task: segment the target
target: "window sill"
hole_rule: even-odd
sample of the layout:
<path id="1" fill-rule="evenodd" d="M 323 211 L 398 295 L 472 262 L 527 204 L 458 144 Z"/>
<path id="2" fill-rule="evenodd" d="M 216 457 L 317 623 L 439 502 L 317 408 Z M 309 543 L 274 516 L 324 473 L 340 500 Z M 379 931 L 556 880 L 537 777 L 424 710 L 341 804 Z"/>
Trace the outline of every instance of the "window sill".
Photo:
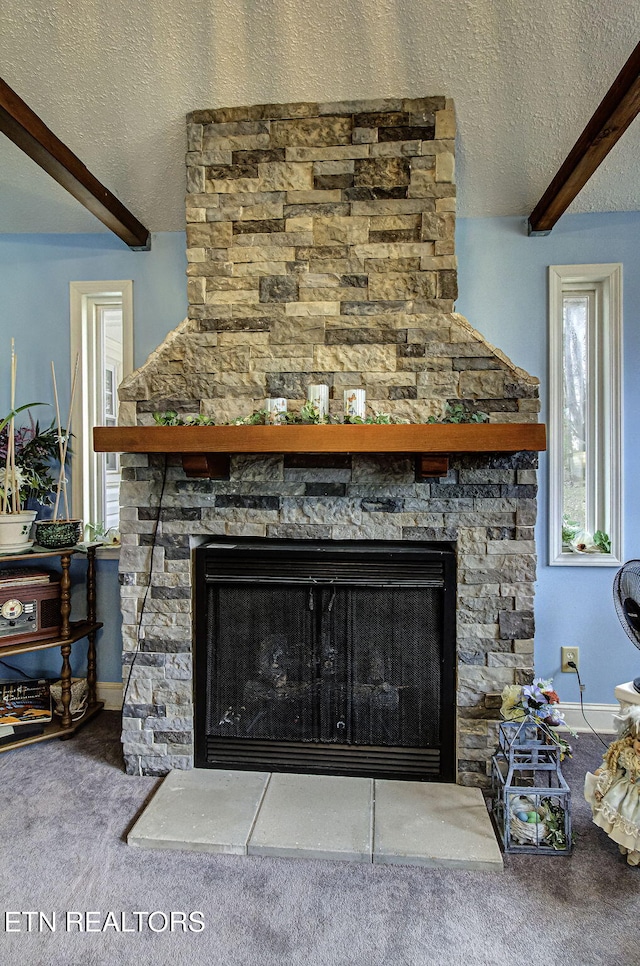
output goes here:
<path id="1" fill-rule="evenodd" d="M 119 559 L 121 546 L 110 546 L 98 547 L 96 550 L 96 559 Z"/>
<path id="2" fill-rule="evenodd" d="M 95 553 L 96 559 L 119 559 L 121 546 L 120 544 L 116 545 L 91 544 L 95 547 Z M 89 544 L 84 543 L 78 545 L 77 549 L 82 552 L 85 552 Z"/>
<path id="3" fill-rule="evenodd" d="M 614 567 L 618 568 L 622 565 L 622 561 L 613 554 L 597 553 L 586 553 L 564 552 L 548 562 L 550 566 L 581 567 Z"/>

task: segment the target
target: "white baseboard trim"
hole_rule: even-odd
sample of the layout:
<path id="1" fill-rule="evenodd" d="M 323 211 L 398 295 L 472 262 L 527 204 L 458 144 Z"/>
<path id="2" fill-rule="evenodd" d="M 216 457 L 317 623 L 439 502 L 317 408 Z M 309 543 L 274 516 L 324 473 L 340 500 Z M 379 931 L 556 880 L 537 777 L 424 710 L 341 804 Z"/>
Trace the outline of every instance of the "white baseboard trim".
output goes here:
<path id="1" fill-rule="evenodd" d="M 98 700 L 104 701 L 105 710 L 121 710 L 122 706 L 122 701 L 123 687 L 121 683 L 115 682 L 97 682 L 97 694 Z"/>
<path id="2" fill-rule="evenodd" d="M 615 728 L 613 720 L 613 715 L 619 712 L 619 703 L 611 704 L 588 703 L 584 702 L 584 713 L 589 723 L 597 733 L 615 733 Z M 570 728 L 578 733 L 591 732 L 581 713 L 581 707 L 579 702 L 562 702 L 560 708 L 564 715 L 566 723 Z"/>

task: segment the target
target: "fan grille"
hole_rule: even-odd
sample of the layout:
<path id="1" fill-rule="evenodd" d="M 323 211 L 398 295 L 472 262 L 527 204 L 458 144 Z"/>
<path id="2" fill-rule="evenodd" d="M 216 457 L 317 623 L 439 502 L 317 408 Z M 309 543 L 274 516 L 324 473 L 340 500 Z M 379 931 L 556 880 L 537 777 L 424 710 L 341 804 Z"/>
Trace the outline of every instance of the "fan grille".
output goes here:
<path id="1" fill-rule="evenodd" d="M 631 560 L 624 564 L 615 576 L 613 589 L 614 603 L 618 617 L 623 628 L 636 647 L 640 648 L 640 560 Z"/>

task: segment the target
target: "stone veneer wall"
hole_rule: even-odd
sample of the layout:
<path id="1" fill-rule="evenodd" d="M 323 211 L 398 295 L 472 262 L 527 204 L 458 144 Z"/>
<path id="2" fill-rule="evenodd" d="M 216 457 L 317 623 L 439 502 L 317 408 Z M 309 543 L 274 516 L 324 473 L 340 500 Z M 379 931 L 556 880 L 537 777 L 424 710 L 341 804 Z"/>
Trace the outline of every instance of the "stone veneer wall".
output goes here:
<path id="1" fill-rule="evenodd" d="M 331 386 L 333 413 L 341 412 L 343 387 L 365 387 L 369 403 L 397 417 L 421 422 L 458 399 L 487 411 L 495 422 L 537 420 L 537 380 L 518 368 L 452 311 L 456 290 L 454 242 L 454 114 L 451 102 L 438 97 L 415 100 L 263 106 L 195 112 L 189 119 L 187 222 L 190 315 L 121 387 L 121 421 L 147 423 L 156 409 L 202 412 L 224 422 L 262 407 L 266 395 L 286 395 L 292 408 L 303 403 L 309 382 L 325 382 Z M 187 480 L 177 460 L 169 460 L 149 593 L 142 611 L 163 469 L 162 457 L 123 456 L 121 568 L 125 682 L 138 644 L 137 625 L 142 612 L 143 634 L 133 668 L 122 720 L 127 770 L 160 775 L 172 767 L 192 767 L 191 548 L 193 541 L 220 534 L 292 538 L 456 541 L 458 565 L 458 770 L 461 783 L 484 784 L 495 737 L 496 709 L 490 694 L 530 676 L 533 662 L 533 585 L 535 574 L 536 453 L 455 458 L 446 479 L 416 483 L 412 461 L 401 458 L 332 456 L 234 457 L 229 481 Z"/>

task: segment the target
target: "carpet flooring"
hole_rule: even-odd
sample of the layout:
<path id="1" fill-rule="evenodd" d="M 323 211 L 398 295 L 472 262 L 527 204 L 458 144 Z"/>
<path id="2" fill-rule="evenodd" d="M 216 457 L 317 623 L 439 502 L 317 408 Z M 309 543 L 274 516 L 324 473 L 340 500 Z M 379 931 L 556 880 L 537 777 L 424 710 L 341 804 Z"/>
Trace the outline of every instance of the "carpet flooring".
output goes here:
<path id="1" fill-rule="evenodd" d="M 0 806 L 2 810 L 2 848 L 0 856 L 0 962 L 48 966 L 306 966 L 423 966 L 458 963 L 468 966 L 534 966 L 559 963 L 563 966 L 638 966 L 640 962 L 640 868 L 629 868 L 607 836 L 593 825 L 581 792 L 585 772 L 599 766 L 603 749 L 594 736 L 580 736 L 564 771 L 573 789 L 573 817 L 576 840 L 573 856 L 505 856 L 505 871 L 494 873 L 284 859 L 138 850 L 126 845 L 126 834 L 159 783 L 157 779 L 125 776 L 121 764 L 118 715 L 106 712 L 69 741 L 32 745 L 0 756 Z M 182 931 L 177 913 L 202 913 L 203 931 Z M 91 926 L 95 931 L 66 930 L 68 912 Z M 44 912 L 56 930 L 25 912 Z M 160 929 L 174 912 L 174 931 L 150 928 Z"/>

